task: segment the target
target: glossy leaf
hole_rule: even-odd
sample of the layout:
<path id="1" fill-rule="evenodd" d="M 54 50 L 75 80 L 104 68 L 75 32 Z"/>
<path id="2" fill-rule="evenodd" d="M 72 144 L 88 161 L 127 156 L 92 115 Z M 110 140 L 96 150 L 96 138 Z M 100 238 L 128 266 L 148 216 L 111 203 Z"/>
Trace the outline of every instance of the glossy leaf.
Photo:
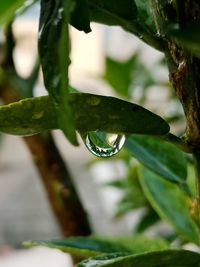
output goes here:
<path id="1" fill-rule="evenodd" d="M 137 10 L 135 3 L 133 0 L 109 0 L 111 1 L 103 0 L 88 0 L 89 6 L 90 6 L 90 10 L 91 20 L 97 21 L 98 22 L 107 24 L 112 25 L 120 25 L 120 24 L 123 20 L 131 22 L 132 21 L 136 18 Z"/>
<path id="2" fill-rule="evenodd" d="M 90 25 L 89 10 L 88 1 L 86 0 L 75 0 L 75 5 L 74 10 L 73 10 L 71 15 L 70 22 L 75 28 L 81 31 L 83 30 L 86 34 L 87 33 L 91 31 Z"/>
<path id="3" fill-rule="evenodd" d="M 133 135 L 127 139 L 125 144 L 125 148 L 138 160 L 144 165 L 163 177 L 164 178 L 172 182 L 183 184 L 186 179 L 187 175 L 187 164 L 186 159 L 182 151 L 177 148 L 173 145 L 165 141 L 164 141 L 157 137 Z"/>
<path id="4" fill-rule="evenodd" d="M 145 237 L 141 235 L 135 235 L 137 236 L 121 237 L 97 237 L 93 236 L 89 237 L 74 237 L 60 240 L 38 241 L 28 241 L 24 243 L 27 246 L 36 246 L 40 245 L 58 249 L 65 252 L 71 253 L 71 254 L 80 258 L 86 258 L 101 254 L 118 252 L 123 253 L 137 253 L 147 251 L 151 251 L 160 249 L 164 249 L 168 248 L 168 243 L 161 239 L 157 238 L 154 239 Z"/>
<path id="5" fill-rule="evenodd" d="M 164 251 L 149 252 L 141 254 L 131 255 L 124 256 L 123 254 L 108 254 L 103 256 L 99 256 L 92 258 L 90 258 L 78 264 L 77 267 L 93 267 L 97 266 L 114 267 L 125 267 L 129 266 L 136 267 L 166 267 L 170 266 L 176 267 L 174 266 L 181 267 L 194 267 L 192 266 L 199 267 L 200 265 L 200 254 L 194 252 L 183 250 L 162 250 Z"/>
<path id="6" fill-rule="evenodd" d="M 169 27 L 168 28 L 168 32 L 171 37 L 175 39 L 178 43 L 184 47 L 192 53 L 197 56 L 200 57 L 200 22 L 199 20 L 195 20 L 195 21 L 189 24 L 184 26 L 183 28 L 179 28 L 178 25 L 172 25 Z"/>
<path id="7" fill-rule="evenodd" d="M 167 220 L 174 226 L 178 233 L 182 234 L 186 239 L 196 243 L 198 243 L 198 230 L 196 225 L 192 219 L 190 214 L 188 204 L 189 206 L 189 202 L 184 192 L 181 191 L 179 187 L 165 180 L 161 177 L 146 168 L 142 167 L 139 169 L 140 181 L 145 195 L 153 207 L 161 217 Z"/>
<path id="8" fill-rule="evenodd" d="M 90 20 L 93 21 L 109 25 L 114 25 L 121 26 L 125 30 L 135 35 L 148 44 L 159 50 L 162 50 L 161 44 L 159 39 L 148 25 L 145 25 L 145 20 L 140 19 L 140 5 L 137 6 L 134 0 L 108 0 L 110 1 L 104 0 L 88 0 L 90 11 Z"/>
<path id="9" fill-rule="evenodd" d="M 169 126 L 162 118 L 140 106 L 115 98 L 89 94 L 77 93 L 69 94 L 69 99 L 68 99 L 75 121 L 75 126 L 78 131 L 85 132 L 98 130 L 113 133 L 123 133 L 127 134 L 134 133 L 141 133 L 161 135 L 169 132 Z M 9 105 L 1 106 L 0 109 L 0 131 L 12 134 L 21 135 L 29 135 L 49 129 L 57 129 L 60 127 L 57 122 L 55 109 L 53 101 L 50 97 L 45 96 L 43 97 L 38 97 L 26 99 Z"/>
<path id="10" fill-rule="evenodd" d="M 69 39 L 68 24 L 70 20 L 70 16 L 74 6 L 74 0 L 63 1 L 61 0 L 53 1 L 55 0 L 42 0 L 41 3 L 40 24 L 39 29 L 39 38 L 38 42 L 39 52 L 43 73 L 45 86 L 53 100 L 53 102 L 57 115 L 58 126 L 62 129 L 66 136 L 72 144 L 77 145 L 77 141 L 75 132 L 74 119 L 68 97 L 69 93 L 68 84 L 68 67 L 70 63 L 69 54 Z"/>

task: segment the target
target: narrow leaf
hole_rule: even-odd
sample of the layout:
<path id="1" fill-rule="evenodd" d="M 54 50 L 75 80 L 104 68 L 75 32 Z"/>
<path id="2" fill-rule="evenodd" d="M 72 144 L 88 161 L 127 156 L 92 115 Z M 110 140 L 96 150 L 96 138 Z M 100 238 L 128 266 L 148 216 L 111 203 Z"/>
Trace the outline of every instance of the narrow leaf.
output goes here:
<path id="1" fill-rule="evenodd" d="M 174 145 L 162 140 L 158 137 L 146 136 L 141 136 L 135 135 L 128 138 L 126 142 L 125 147 L 128 151 L 144 165 L 163 177 L 164 178 L 172 182 L 184 184 L 187 176 L 187 164 L 186 159 L 183 152 Z"/>
<path id="2" fill-rule="evenodd" d="M 96 131 L 94 130 L 104 131 L 110 133 L 121 133 L 128 134 L 135 133 L 148 134 L 163 135 L 169 132 L 169 126 L 162 118 L 138 105 L 127 102 L 116 98 L 96 95 L 79 93 L 73 93 L 68 95 L 69 101 L 68 99 L 75 121 L 75 126 L 78 131 L 83 132 Z M 0 107 L 0 130 L 7 133 L 19 135 L 29 135 L 49 129 L 59 129 L 60 127 L 57 122 L 55 107 L 52 98 L 45 96 L 43 97 L 38 97 L 26 99 L 21 101 Z M 66 126 L 69 121 L 66 120 Z"/>
<path id="3" fill-rule="evenodd" d="M 165 180 L 161 177 L 147 169 L 148 168 L 141 167 L 139 171 L 140 181 L 144 192 L 147 198 L 153 207 L 161 217 L 167 220 L 174 226 L 177 231 L 183 235 L 186 239 L 196 243 L 198 243 L 198 231 L 197 227 L 191 217 L 188 206 L 189 202 L 185 194 L 176 185 L 169 182 Z"/>
<path id="4" fill-rule="evenodd" d="M 73 237 L 65 239 L 61 239 L 44 241 L 28 241 L 23 244 L 28 247 L 40 245 L 58 249 L 62 251 L 67 252 L 73 255 L 83 259 L 97 255 L 108 253 L 118 253 L 116 252 L 125 253 L 137 253 L 147 251 L 151 251 L 160 249 L 164 249 L 168 248 L 168 244 L 164 240 L 156 238 L 154 239 L 148 238 L 141 235 L 136 236 L 122 237 L 97 237 L 93 236 L 89 237 Z"/>
<path id="5" fill-rule="evenodd" d="M 41 5 L 39 38 L 38 43 L 40 59 L 42 67 L 45 86 L 53 100 L 57 116 L 58 124 L 72 144 L 77 145 L 77 141 L 75 132 L 74 119 L 68 97 L 69 93 L 68 84 L 68 67 L 70 63 L 69 54 L 69 41 L 68 23 L 70 20 L 70 15 L 74 6 L 74 0 L 67 1 L 59 0 L 56 1 L 52 0 L 42 0 Z"/>
<path id="6" fill-rule="evenodd" d="M 200 254 L 194 252 L 183 250 L 162 250 L 164 251 L 149 252 L 141 254 L 131 255 L 124 256 L 123 254 L 109 254 L 88 259 L 78 264 L 77 267 L 93 267 L 97 266 L 114 267 L 125 267 L 129 266 L 136 267 L 166 267 L 170 266 L 177 267 L 200 267 Z"/>

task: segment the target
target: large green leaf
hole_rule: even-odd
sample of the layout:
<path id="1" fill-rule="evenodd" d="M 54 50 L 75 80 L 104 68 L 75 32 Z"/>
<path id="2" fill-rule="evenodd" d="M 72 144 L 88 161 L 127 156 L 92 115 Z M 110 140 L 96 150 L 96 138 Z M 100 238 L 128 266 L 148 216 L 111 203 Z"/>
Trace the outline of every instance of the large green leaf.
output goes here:
<path id="1" fill-rule="evenodd" d="M 113 133 L 122 133 L 126 134 L 137 133 L 163 135 L 169 132 L 169 126 L 162 118 L 140 106 L 115 98 L 89 94 L 77 93 L 73 93 L 68 95 L 68 99 L 75 121 L 75 126 L 78 131 L 82 132 L 86 132 L 98 130 Z M 45 96 L 43 97 L 38 97 L 26 99 L 18 102 L 0 107 L 0 131 L 12 134 L 23 135 L 33 134 L 39 132 L 49 129 L 56 129 L 61 127 L 57 122 L 54 104 L 51 97 Z M 66 119 L 66 125 L 69 123 Z"/>
<path id="2" fill-rule="evenodd" d="M 0 24 L 8 22 L 14 15 L 16 11 L 25 1 L 26 0 L 8 0 L 6 1 L 2 0 L 0 3 Z"/>
<path id="3" fill-rule="evenodd" d="M 62 251 L 70 253 L 75 256 L 77 256 L 82 259 L 102 254 L 118 252 L 125 253 L 140 253 L 146 251 L 152 251 L 160 249 L 164 249 L 168 248 L 168 243 L 161 239 L 157 238 L 153 239 L 154 238 L 148 238 L 141 235 L 135 235 L 137 236 L 121 237 L 75 237 L 59 240 L 37 241 L 28 241 L 24 243 L 27 246 L 36 246 L 40 245 L 58 249 Z"/>
<path id="4" fill-rule="evenodd" d="M 70 63 L 69 54 L 69 39 L 68 24 L 70 20 L 70 16 L 75 3 L 74 0 L 63 1 L 61 0 L 53 1 L 55 0 L 42 0 L 41 3 L 40 24 L 39 29 L 39 38 L 38 43 L 40 59 L 42 67 L 45 86 L 53 100 L 53 101 L 57 115 L 58 126 L 62 129 L 69 141 L 77 146 L 77 142 L 75 130 L 74 119 L 68 97 L 69 93 L 68 84 L 68 67 Z"/>
<path id="5" fill-rule="evenodd" d="M 179 187 L 165 180 L 161 177 L 151 171 L 147 168 L 141 167 L 139 171 L 140 181 L 144 192 L 147 198 L 153 207 L 161 217 L 169 221 L 176 229 L 180 233 L 188 240 L 198 243 L 198 230 L 196 225 L 192 219 L 188 209 L 189 202 L 187 198 L 185 193 L 181 191 Z"/>
<path id="6" fill-rule="evenodd" d="M 144 165 L 160 175 L 170 181 L 177 183 L 184 183 L 187 176 L 187 168 L 186 159 L 184 153 L 175 146 L 174 145 L 162 140 L 158 137 L 146 136 L 133 135 L 127 139 L 125 144 L 125 148 L 136 158 Z"/>
<path id="7" fill-rule="evenodd" d="M 134 0 L 88 0 L 90 11 L 90 17 L 91 21 L 99 22 L 104 24 L 121 26 L 125 30 L 132 33 L 137 36 L 142 40 L 157 49 L 162 50 L 158 36 L 155 35 L 155 32 L 152 32 L 153 29 L 148 26 L 150 25 L 145 25 L 146 20 L 142 19 L 140 12 L 144 13 L 144 10 L 140 10 L 142 5 L 137 6 Z"/>
<path id="8" fill-rule="evenodd" d="M 88 0 L 75 0 L 75 7 L 73 11 L 72 12 L 70 22 L 75 28 L 79 30 L 83 30 L 86 34 L 87 33 L 91 31 L 90 27 L 90 23 L 89 12 Z"/>
<path id="9" fill-rule="evenodd" d="M 129 266 L 136 267 L 195 267 L 200 267 L 200 254 L 194 252 L 183 250 L 162 250 L 164 251 L 149 252 L 141 254 L 131 255 L 124 256 L 123 254 L 108 254 L 103 256 L 99 256 L 92 258 L 90 258 L 78 264 L 77 267 L 92 267 L 96 266 L 117 267 L 125 267 Z"/>

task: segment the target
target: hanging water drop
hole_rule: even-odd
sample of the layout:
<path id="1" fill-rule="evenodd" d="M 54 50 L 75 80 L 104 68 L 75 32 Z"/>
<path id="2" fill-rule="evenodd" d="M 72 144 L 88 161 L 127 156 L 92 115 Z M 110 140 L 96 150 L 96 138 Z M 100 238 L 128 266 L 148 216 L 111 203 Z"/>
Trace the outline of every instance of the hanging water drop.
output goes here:
<path id="1" fill-rule="evenodd" d="M 90 152 L 99 157 L 110 157 L 116 154 L 120 151 L 124 144 L 126 139 L 125 135 L 121 134 L 114 134 L 97 131 L 93 131 L 95 132 L 91 132 L 87 133 L 85 140 L 85 144 L 87 148 L 88 148 Z"/>

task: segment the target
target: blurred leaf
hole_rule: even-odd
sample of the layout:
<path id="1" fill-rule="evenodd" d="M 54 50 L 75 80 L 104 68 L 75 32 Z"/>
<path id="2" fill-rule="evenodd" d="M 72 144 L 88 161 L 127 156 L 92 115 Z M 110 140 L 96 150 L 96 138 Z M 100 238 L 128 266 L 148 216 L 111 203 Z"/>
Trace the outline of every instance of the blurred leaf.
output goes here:
<path id="1" fill-rule="evenodd" d="M 53 100 L 53 102 L 56 111 L 59 128 L 62 129 L 66 136 L 73 145 L 78 145 L 75 131 L 74 119 L 69 101 L 68 76 L 68 67 L 70 63 L 69 54 L 69 39 L 68 24 L 70 19 L 70 15 L 74 6 L 74 0 L 63 1 L 61 0 L 56 1 L 52 0 L 42 0 L 41 3 L 40 24 L 39 29 L 39 38 L 38 43 L 40 59 L 42 67 L 44 79 L 44 83 L 46 88 Z"/>
<path id="2" fill-rule="evenodd" d="M 101 254 L 118 252 L 125 253 L 137 253 L 147 251 L 151 251 L 159 249 L 164 249 L 168 248 L 168 243 L 161 239 L 157 238 L 153 239 L 154 238 L 148 238 L 141 235 L 137 235 L 133 236 L 126 237 L 128 236 L 116 237 L 97 237 L 93 236 L 89 237 L 75 237 L 64 239 L 59 240 L 37 241 L 28 241 L 23 244 L 26 246 L 38 246 L 40 245 L 58 249 L 62 251 L 70 253 L 75 256 L 82 258 L 86 258 L 97 255 Z"/>
<path id="3" fill-rule="evenodd" d="M 134 255 L 130 255 L 116 254 L 109 254 L 88 259 L 78 264 L 77 267 L 93 267 L 97 266 L 118 267 L 136 266 L 139 267 L 165 267 L 169 266 L 173 267 L 177 266 L 178 267 L 193 267 L 191 266 L 200 267 L 200 254 L 194 252 L 183 250 L 162 250 L 164 251 L 159 251 L 143 253 Z"/>
<path id="4" fill-rule="evenodd" d="M 163 177 L 164 178 L 172 182 L 184 184 L 187 176 L 187 164 L 186 159 L 183 152 L 177 148 L 173 145 L 165 141 L 164 141 L 157 137 L 133 135 L 127 139 L 125 144 L 125 148 L 138 160 L 144 165 Z"/>
<path id="5" fill-rule="evenodd" d="M 75 7 L 73 11 L 72 12 L 70 21 L 73 26 L 77 29 L 81 31 L 83 30 L 86 34 L 87 33 L 91 31 L 90 26 L 89 11 L 88 0 L 75 0 Z"/>
<path id="6" fill-rule="evenodd" d="M 130 97 L 132 93 L 131 89 L 133 89 L 137 86 L 139 86 L 143 89 L 145 89 L 155 84 L 156 83 L 151 73 L 139 59 L 139 55 L 138 53 L 134 53 L 132 57 L 125 61 L 118 61 L 113 59 L 109 57 L 106 57 L 105 66 L 105 72 L 103 77 L 112 87 L 118 94 L 124 97 L 130 98 Z"/>
<path id="7" fill-rule="evenodd" d="M 132 82 L 132 74 L 134 66 L 137 65 L 138 57 L 137 53 L 136 55 L 131 56 L 131 58 L 124 62 L 120 62 L 113 59 L 109 57 L 106 58 L 105 67 L 105 73 L 103 78 L 113 87 L 118 94 L 127 97 L 130 95 L 129 92 L 130 86 Z"/>
<path id="8" fill-rule="evenodd" d="M 16 10 L 20 7 L 21 7 L 24 2 L 27 2 L 24 0 L 5 0 L 7 1 L 2 0 L 0 4 L 0 24 L 9 22 L 15 14 Z"/>
<path id="9" fill-rule="evenodd" d="M 110 133 L 123 133 L 128 134 L 133 133 L 166 134 L 169 130 L 169 126 L 163 119 L 140 106 L 115 98 L 89 94 L 77 93 L 73 93 L 68 95 L 68 100 L 74 116 L 76 129 L 81 132 L 95 131 L 96 129 Z M 39 132 L 49 129 L 56 129 L 61 127 L 57 122 L 54 104 L 51 98 L 47 96 L 41 97 L 29 98 L 18 102 L 0 107 L 0 131 L 12 134 L 21 135 L 33 134 Z M 66 119 L 66 126 L 68 121 Z"/>
<path id="10" fill-rule="evenodd" d="M 198 243 L 198 229 L 191 217 L 188 206 L 188 199 L 184 193 L 176 185 L 169 182 L 165 180 L 161 177 L 146 168 L 142 167 L 139 170 L 140 181 L 145 195 L 153 207 L 158 213 L 161 217 L 167 220 L 176 228 L 177 232 L 181 233 L 186 239 L 196 243 Z"/>
<path id="11" fill-rule="evenodd" d="M 183 28 L 178 28 L 180 27 L 176 24 L 174 25 L 170 25 L 168 28 L 168 34 L 172 36 L 177 42 L 188 50 L 195 55 L 199 57 L 200 57 L 200 20 L 195 20 L 195 21 L 189 24 L 184 26 Z"/>
<path id="12" fill-rule="evenodd" d="M 147 209 L 144 215 L 142 216 L 134 229 L 134 232 L 139 232 L 137 233 L 143 232 L 148 228 L 152 226 L 159 221 L 160 221 L 160 219 L 157 213 L 151 208 L 147 208 Z"/>

